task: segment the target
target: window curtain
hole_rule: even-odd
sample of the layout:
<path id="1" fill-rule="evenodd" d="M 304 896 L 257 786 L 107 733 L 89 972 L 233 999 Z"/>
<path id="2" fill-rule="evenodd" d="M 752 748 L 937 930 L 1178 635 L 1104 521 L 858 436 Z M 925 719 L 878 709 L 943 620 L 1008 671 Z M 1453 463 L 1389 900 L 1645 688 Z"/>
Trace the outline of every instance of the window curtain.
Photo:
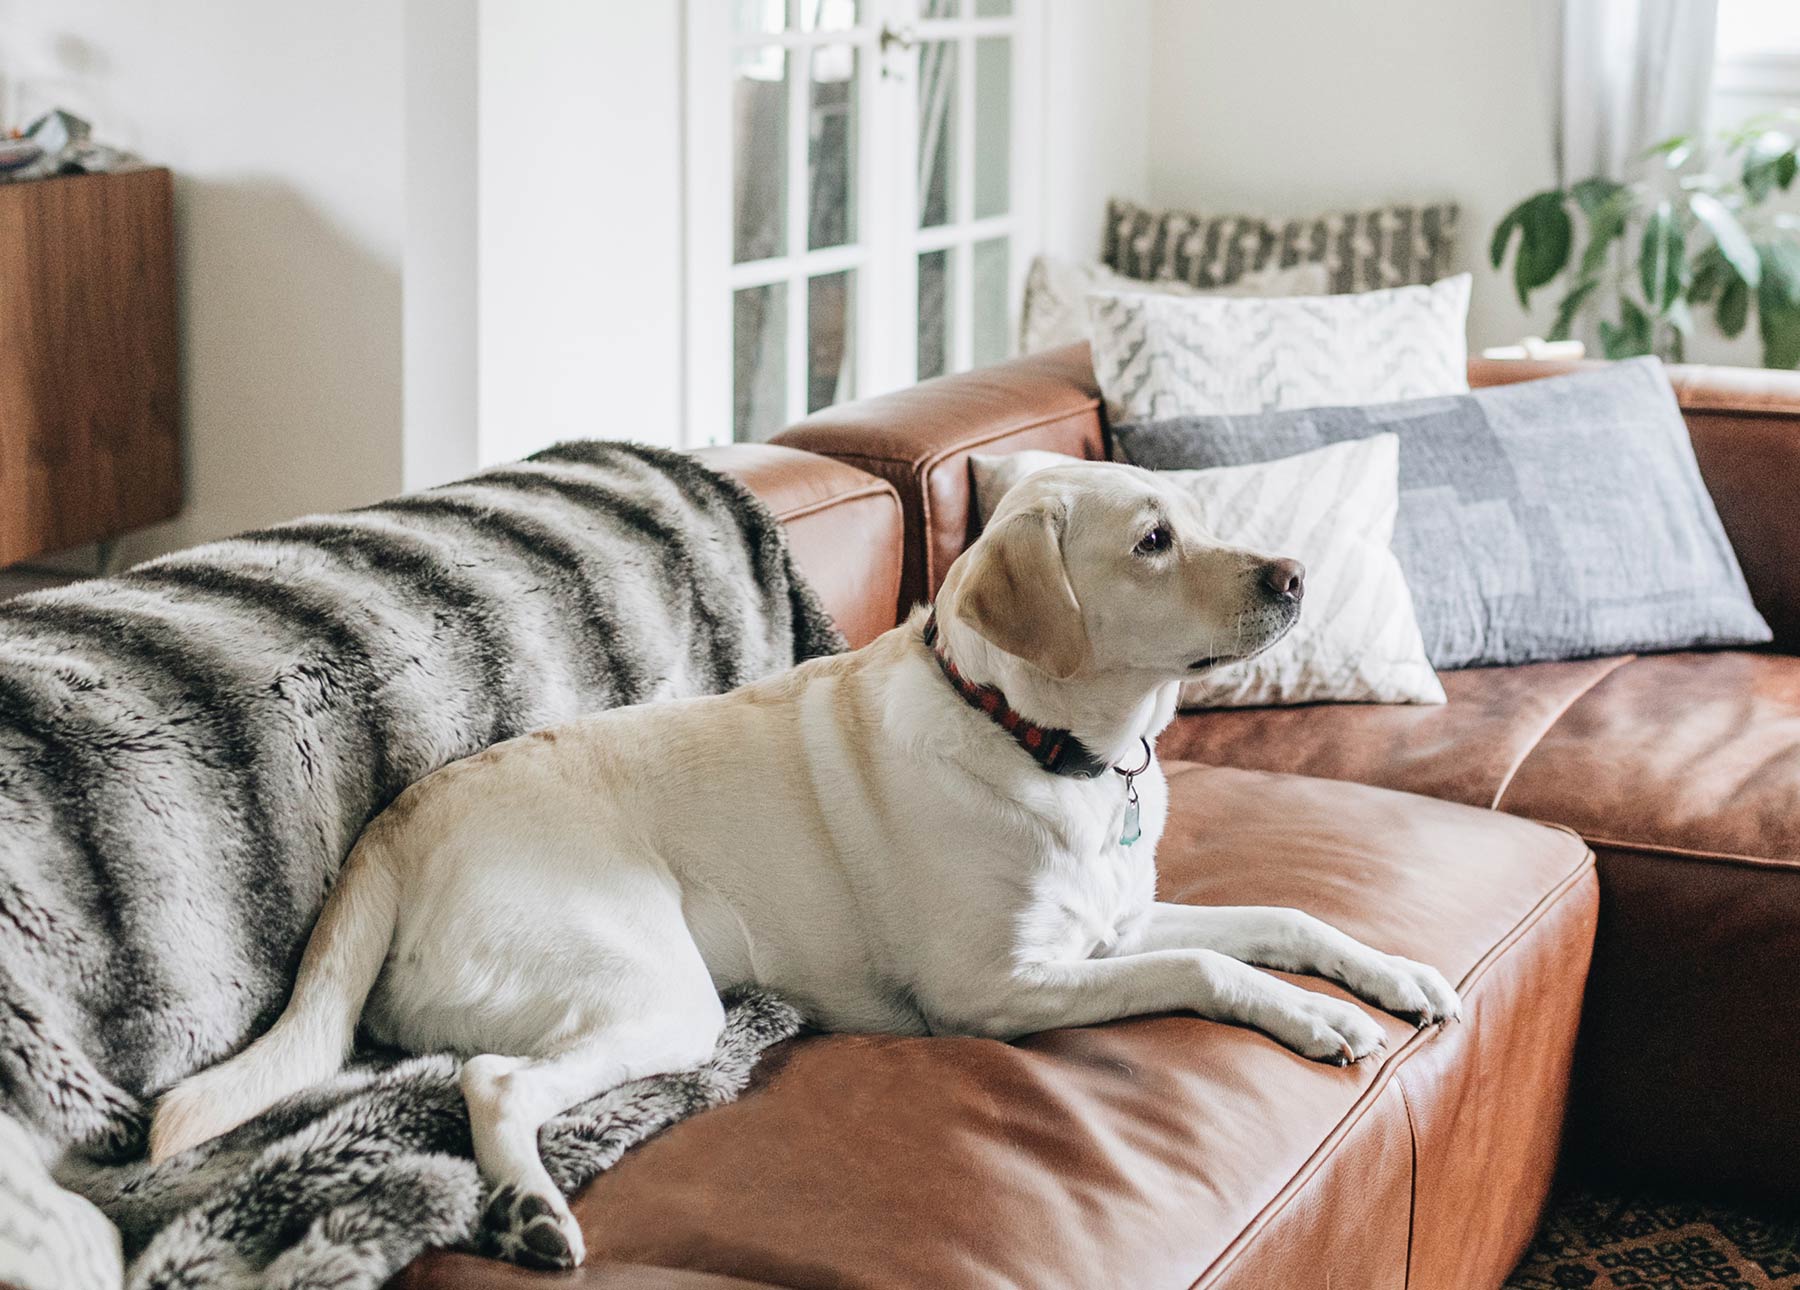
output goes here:
<path id="1" fill-rule="evenodd" d="M 1565 185 L 1594 175 L 1625 181 L 1640 176 L 1644 151 L 1663 139 L 1706 130 L 1713 68 L 1718 0 L 1564 0 L 1561 104 L 1558 159 L 1559 181 Z"/>

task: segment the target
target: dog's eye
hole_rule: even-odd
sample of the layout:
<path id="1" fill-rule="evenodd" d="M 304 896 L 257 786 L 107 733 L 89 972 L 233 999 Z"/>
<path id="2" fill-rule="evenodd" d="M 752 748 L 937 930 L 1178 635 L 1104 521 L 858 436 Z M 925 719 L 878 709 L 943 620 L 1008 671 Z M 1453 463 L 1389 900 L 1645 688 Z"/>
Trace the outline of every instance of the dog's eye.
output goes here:
<path id="1" fill-rule="evenodd" d="M 1157 554 L 1167 550 L 1172 543 L 1172 535 L 1166 526 L 1159 525 L 1146 533 L 1133 549 L 1140 555 Z"/>

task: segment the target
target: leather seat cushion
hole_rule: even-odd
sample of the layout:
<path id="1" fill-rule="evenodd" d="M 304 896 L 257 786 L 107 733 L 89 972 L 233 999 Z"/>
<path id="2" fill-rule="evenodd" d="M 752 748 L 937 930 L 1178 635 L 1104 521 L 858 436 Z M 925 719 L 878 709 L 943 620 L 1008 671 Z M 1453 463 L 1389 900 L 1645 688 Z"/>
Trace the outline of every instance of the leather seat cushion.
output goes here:
<path id="1" fill-rule="evenodd" d="M 1443 705 L 1324 705 L 1203 711 L 1181 714 L 1158 740 L 1163 757 L 1369 783 L 1476 806 L 1493 807 L 1528 752 L 1567 708 L 1622 664 L 1624 657 L 1442 672 L 1448 702 Z"/>
<path id="2" fill-rule="evenodd" d="M 1501 815 L 1340 782 L 1168 763 L 1173 808 L 1159 859 L 1166 900 L 1302 906 L 1380 948 L 1433 962 L 1465 991 L 1465 1021 L 1422 1034 L 1381 1013 L 1391 1042 L 1385 1058 L 1346 1070 L 1306 1062 L 1251 1030 L 1171 1014 L 1045 1034 L 1011 1045 L 974 1039 L 817 1036 L 793 1042 L 770 1056 L 742 1100 L 683 1123 L 630 1155 L 578 1198 L 591 1264 L 564 1284 L 705 1286 L 604 1268 L 609 1261 L 795 1287 L 1399 1285 L 1497 1285 L 1524 1246 L 1551 1180 L 1596 908 L 1591 856 L 1574 836 Z M 536 1285 L 527 1274 L 448 1255 L 427 1255 L 400 1282 L 411 1287 Z"/>
<path id="3" fill-rule="evenodd" d="M 1606 912 L 1598 942 L 1578 1093 L 1583 1161 L 1614 1171 L 1800 1200 L 1800 1181 L 1791 1164 L 1800 1152 L 1800 1067 L 1784 1056 L 1800 1050 L 1800 744 L 1800 657 L 1725 651 L 1644 656 L 1612 672 L 1575 702 L 1524 761 L 1501 803 L 1507 812 L 1559 821 L 1584 833 L 1597 848 Z"/>
<path id="4" fill-rule="evenodd" d="M 1507 811 L 1566 824 L 1593 840 L 1800 864 L 1800 657 L 1735 651 L 1641 656 L 1613 670 L 1571 704 L 1524 760 L 1501 802 Z"/>

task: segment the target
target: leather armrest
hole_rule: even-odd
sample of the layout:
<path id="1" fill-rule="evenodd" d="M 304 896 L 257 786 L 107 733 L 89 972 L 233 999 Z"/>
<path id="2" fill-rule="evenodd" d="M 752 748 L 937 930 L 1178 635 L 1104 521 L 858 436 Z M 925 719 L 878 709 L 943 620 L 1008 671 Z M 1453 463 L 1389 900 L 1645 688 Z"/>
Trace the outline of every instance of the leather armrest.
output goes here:
<path id="1" fill-rule="evenodd" d="M 774 442 L 835 458 L 886 479 L 897 491 L 905 514 L 907 539 L 897 612 L 902 617 L 913 605 L 934 595 L 948 568 L 975 534 L 976 518 L 967 463 L 969 453 L 1044 449 L 1089 459 L 1105 459 L 1108 450 L 1098 392 L 1086 344 L 1079 344 L 920 384 L 912 388 L 828 408 L 777 435 Z"/>
<path id="2" fill-rule="evenodd" d="M 694 455 L 711 467 L 738 479 L 760 498 L 783 523 L 798 567 L 813 585 L 852 648 L 859 648 L 896 624 L 895 607 L 900 575 L 903 531 L 900 501 L 889 483 L 839 461 L 790 448 L 764 444 L 733 444 L 699 449 Z"/>
<path id="3" fill-rule="evenodd" d="M 1740 562 L 1755 603 L 1774 630 L 1776 649 L 1800 653 L 1800 372 L 1674 364 L 1667 369 L 1689 430 L 1700 469 Z M 1471 360 L 1468 381 L 1475 387 L 1541 378 L 1599 366 L 1598 362 Z"/>

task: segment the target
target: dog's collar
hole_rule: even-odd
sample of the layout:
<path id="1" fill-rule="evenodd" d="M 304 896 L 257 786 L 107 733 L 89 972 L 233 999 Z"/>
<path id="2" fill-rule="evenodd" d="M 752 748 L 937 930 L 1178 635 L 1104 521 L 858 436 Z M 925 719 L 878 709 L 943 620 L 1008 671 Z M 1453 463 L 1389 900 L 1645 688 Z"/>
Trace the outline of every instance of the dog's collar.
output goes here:
<path id="1" fill-rule="evenodd" d="M 1138 767 L 1128 770 L 1097 756 L 1069 730 L 1039 726 L 1011 707 L 1002 691 L 993 686 L 978 684 L 964 677 L 940 646 L 940 633 L 933 609 L 922 631 L 924 640 L 950 684 L 969 705 L 984 713 L 1004 730 L 1045 769 L 1053 773 L 1079 778 L 1094 778 L 1111 769 L 1125 778 L 1129 793 L 1136 793 L 1132 781 L 1147 769 L 1152 753 L 1147 739 L 1142 740 L 1146 759 Z"/>

